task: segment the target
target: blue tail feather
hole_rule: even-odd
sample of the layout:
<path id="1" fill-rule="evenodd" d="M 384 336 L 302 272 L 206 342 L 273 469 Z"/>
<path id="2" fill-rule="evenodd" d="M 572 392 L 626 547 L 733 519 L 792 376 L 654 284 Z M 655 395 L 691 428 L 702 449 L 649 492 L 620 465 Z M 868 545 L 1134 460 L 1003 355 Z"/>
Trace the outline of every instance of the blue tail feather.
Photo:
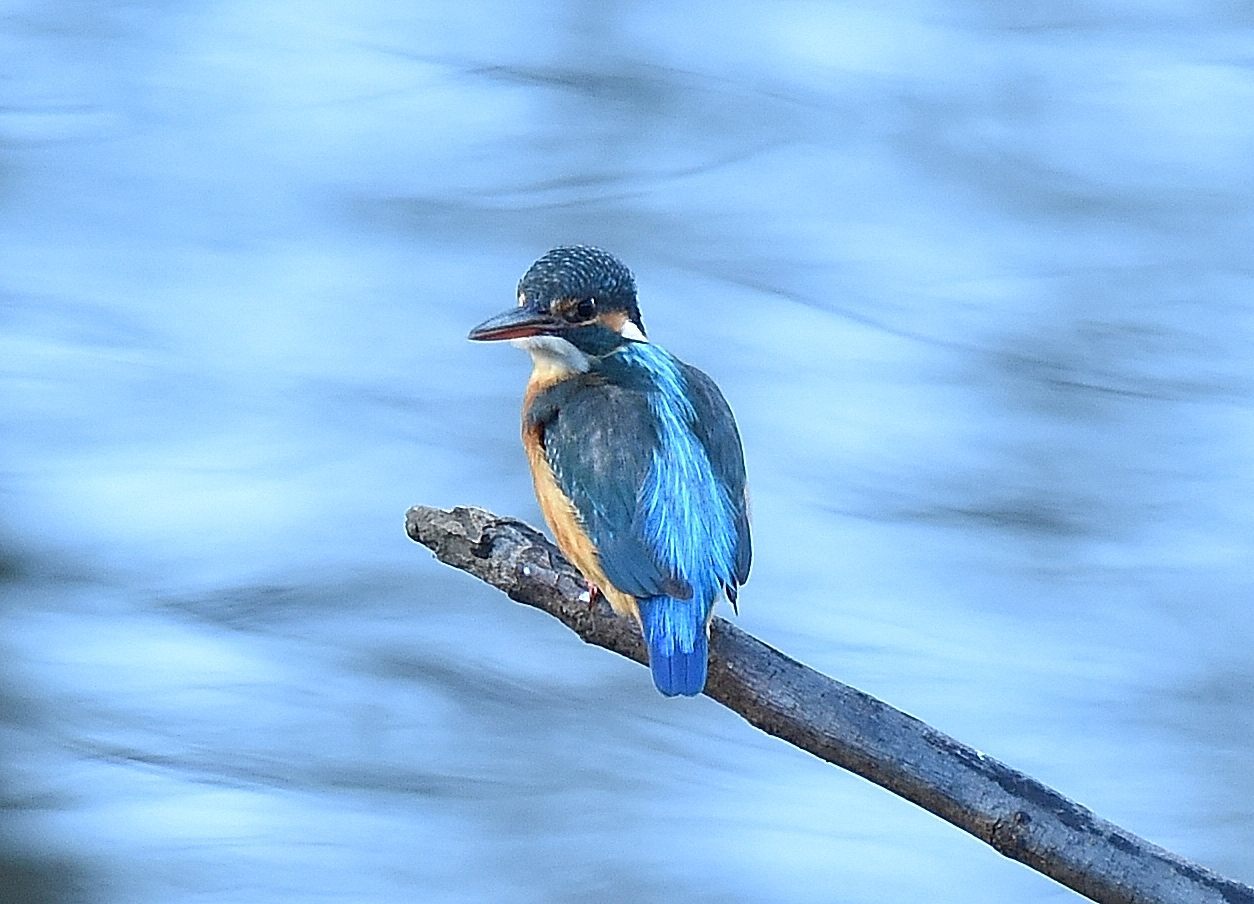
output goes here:
<path id="1" fill-rule="evenodd" d="M 644 637 L 649 653 L 650 667 L 656 688 L 666 696 L 686 695 L 693 696 L 700 694 L 705 686 L 708 663 L 708 643 L 704 607 L 696 600 L 677 600 L 670 597 L 660 596 L 638 600 Z"/>

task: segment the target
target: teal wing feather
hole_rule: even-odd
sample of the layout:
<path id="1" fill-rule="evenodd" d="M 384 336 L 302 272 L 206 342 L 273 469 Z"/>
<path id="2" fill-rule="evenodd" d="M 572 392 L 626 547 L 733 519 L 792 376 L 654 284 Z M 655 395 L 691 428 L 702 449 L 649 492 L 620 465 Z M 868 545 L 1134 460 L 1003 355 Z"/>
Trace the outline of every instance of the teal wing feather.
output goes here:
<path id="1" fill-rule="evenodd" d="M 736 586 L 746 583 L 750 571 L 752 552 L 746 484 L 746 473 L 742 444 L 731 409 L 718 387 L 708 375 L 691 365 L 681 364 L 696 417 L 692 429 L 704 448 L 717 478 L 726 489 L 734 508 L 736 537 L 734 584 L 727 588 L 730 599 L 735 600 Z"/>
<path id="2" fill-rule="evenodd" d="M 657 441 L 656 426 L 645 392 L 601 381 L 573 379 L 554 386 L 533 404 L 530 417 L 543 423 L 546 456 L 560 488 L 570 498 L 597 550 L 606 576 L 617 589 L 637 597 L 668 595 L 683 599 L 692 596 L 691 586 L 667 570 L 647 543 L 640 525 L 639 495 L 648 475 Z"/>

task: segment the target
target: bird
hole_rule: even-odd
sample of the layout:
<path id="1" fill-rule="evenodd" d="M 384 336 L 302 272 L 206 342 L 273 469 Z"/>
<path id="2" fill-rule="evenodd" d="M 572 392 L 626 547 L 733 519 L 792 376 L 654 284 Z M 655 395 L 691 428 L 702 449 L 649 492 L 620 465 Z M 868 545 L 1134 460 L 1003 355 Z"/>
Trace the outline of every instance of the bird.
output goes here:
<path id="1" fill-rule="evenodd" d="M 516 305 L 471 329 L 468 339 L 480 341 L 508 340 L 530 353 L 532 367 L 522 405 L 522 437 L 539 506 L 559 548 L 588 582 L 591 601 L 601 594 L 618 615 L 635 619 L 643 635 L 654 685 L 664 696 L 696 696 L 704 690 L 708 671 L 709 630 L 715 603 L 723 595 L 736 611 L 739 588 L 748 578 L 752 556 L 744 452 L 734 416 L 720 389 L 707 374 L 675 357 L 646 336 L 633 273 L 614 255 L 586 244 L 555 247 L 530 265 L 517 286 Z"/>

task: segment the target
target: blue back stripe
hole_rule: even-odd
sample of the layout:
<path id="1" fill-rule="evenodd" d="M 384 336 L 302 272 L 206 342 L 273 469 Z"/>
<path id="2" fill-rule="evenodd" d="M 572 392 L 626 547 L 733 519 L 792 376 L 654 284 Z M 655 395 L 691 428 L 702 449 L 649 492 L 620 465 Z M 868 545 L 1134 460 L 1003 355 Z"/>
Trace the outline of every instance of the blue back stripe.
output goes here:
<path id="1" fill-rule="evenodd" d="M 705 449 L 690 428 L 697 416 L 687 394 L 686 381 L 676 361 L 666 351 L 650 343 L 628 343 L 618 354 L 624 363 L 640 368 L 651 376 L 648 401 L 656 423 L 658 441 L 639 499 L 645 539 L 665 566 L 693 586 L 695 604 L 699 605 L 702 619 L 708 614 L 721 585 L 731 583 L 734 575 L 736 534 L 735 508 L 725 487 L 717 480 Z"/>

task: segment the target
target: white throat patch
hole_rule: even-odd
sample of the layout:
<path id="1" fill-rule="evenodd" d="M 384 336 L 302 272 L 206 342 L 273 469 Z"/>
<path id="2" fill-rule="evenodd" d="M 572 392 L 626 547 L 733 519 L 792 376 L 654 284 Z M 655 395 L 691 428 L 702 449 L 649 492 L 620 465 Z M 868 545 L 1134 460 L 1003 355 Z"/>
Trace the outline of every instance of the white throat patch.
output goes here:
<path id="1" fill-rule="evenodd" d="M 577 373 L 586 373 L 592 368 L 591 358 L 564 338 L 553 336 L 532 336 L 510 340 L 513 345 L 529 352 L 533 362 L 533 378 L 561 379 Z"/>

